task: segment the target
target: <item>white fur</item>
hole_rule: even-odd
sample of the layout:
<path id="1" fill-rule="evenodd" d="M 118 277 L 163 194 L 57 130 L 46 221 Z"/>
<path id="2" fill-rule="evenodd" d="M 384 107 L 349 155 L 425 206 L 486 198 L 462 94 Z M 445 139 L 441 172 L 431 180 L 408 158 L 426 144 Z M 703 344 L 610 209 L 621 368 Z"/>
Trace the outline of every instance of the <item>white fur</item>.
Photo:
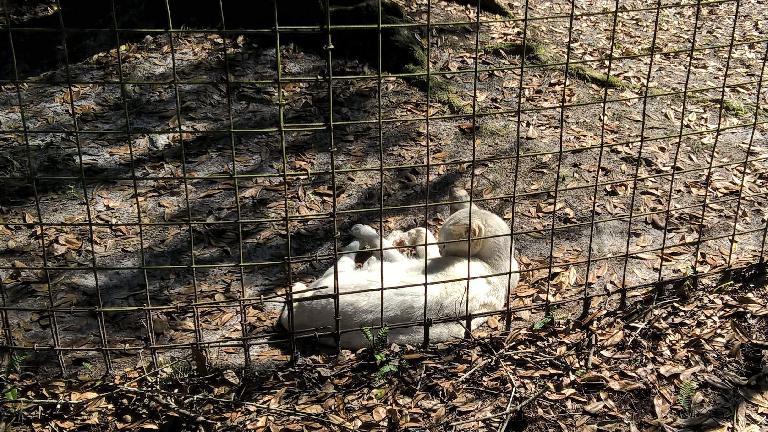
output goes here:
<path id="1" fill-rule="evenodd" d="M 383 324 L 393 325 L 424 320 L 425 273 L 428 284 L 426 317 L 433 319 L 456 318 L 456 322 L 436 323 L 429 328 L 430 341 L 442 341 L 462 337 L 465 332 L 464 322 L 467 311 L 466 293 L 469 293 L 468 313 L 475 314 L 503 309 L 506 299 L 508 275 L 471 279 L 467 289 L 467 279 L 492 274 L 512 272 L 510 291 L 516 286 L 519 277 L 517 261 L 510 259 L 510 232 L 504 221 L 492 213 L 472 206 L 471 224 L 468 205 L 451 206 L 456 211 L 447 219 L 440 232 L 440 242 L 462 240 L 455 243 L 440 244 L 439 248 L 431 232 L 424 228 L 416 228 L 405 233 L 395 232 L 382 240 L 373 228 L 363 225 L 355 225 L 351 232 L 357 240 L 343 249 L 336 266 L 338 277 L 340 330 L 356 330 L 341 334 L 340 347 L 355 349 L 367 345 L 360 328 L 381 325 L 383 299 Z M 292 291 L 307 291 L 294 294 L 293 327 L 299 334 L 333 332 L 335 328 L 335 307 L 333 298 L 300 300 L 312 296 L 332 294 L 334 285 L 334 268 L 332 267 L 308 287 L 300 283 L 295 284 Z M 395 249 L 384 251 L 382 262 L 375 255 L 360 268 L 355 268 L 354 257 L 357 250 L 362 247 L 374 248 L 389 247 L 399 239 L 416 248 L 416 258 L 408 258 Z M 388 341 L 416 345 L 423 341 L 423 325 L 390 329 Z M 287 304 L 280 317 L 281 325 L 289 328 Z M 466 241 L 470 232 L 473 237 L 499 235 L 508 235 L 504 237 Z M 485 317 L 472 319 L 471 327 L 475 328 L 486 321 Z M 454 191 L 454 195 L 464 199 L 466 192 Z M 379 289 L 404 285 L 415 285 L 405 288 Z M 333 343 L 332 338 L 322 338 L 323 343 Z"/>

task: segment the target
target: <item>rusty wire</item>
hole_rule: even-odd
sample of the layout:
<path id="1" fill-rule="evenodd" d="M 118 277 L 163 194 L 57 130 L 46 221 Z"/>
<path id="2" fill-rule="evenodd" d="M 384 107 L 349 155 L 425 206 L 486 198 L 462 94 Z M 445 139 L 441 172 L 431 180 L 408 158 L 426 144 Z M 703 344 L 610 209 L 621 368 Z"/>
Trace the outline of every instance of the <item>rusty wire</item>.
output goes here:
<path id="1" fill-rule="evenodd" d="M 18 306 L 8 295 L 5 282 L 0 276 L 0 321 L 4 327 L 1 348 L 22 351 L 48 351 L 55 354 L 61 371 L 66 371 L 65 352 L 95 352 L 101 355 L 106 370 L 111 370 L 116 352 L 149 352 L 156 368 L 160 352 L 179 349 L 198 350 L 227 347 L 242 349 L 245 366 L 252 364 L 251 348 L 258 345 L 287 343 L 293 355 L 299 339 L 332 336 L 338 344 L 342 334 L 355 330 L 343 329 L 338 306 L 345 295 L 365 292 L 378 293 L 381 302 L 379 325 L 394 328 L 423 325 L 425 345 L 429 340 L 429 327 L 444 320 L 427 318 L 427 277 L 422 284 L 425 298 L 422 319 L 405 323 L 385 323 L 384 292 L 414 285 L 384 287 L 383 265 L 378 288 L 340 293 L 337 275 L 333 285 L 334 328 L 319 328 L 300 334 L 293 330 L 294 275 L 293 265 L 332 259 L 334 268 L 339 257 L 339 218 L 376 212 L 381 233 L 385 211 L 422 210 L 423 226 L 427 227 L 431 209 L 454 202 L 433 197 L 430 173 L 433 168 L 496 162 L 510 163 L 514 177 L 512 191 L 487 197 L 475 196 L 475 170 L 469 169 L 470 217 L 472 204 L 503 199 L 512 203 L 512 238 L 538 233 L 549 237 L 547 265 L 521 267 L 520 276 L 546 270 L 546 296 L 530 304 L 512 306 L 513 291 L 509 287 L 504 310 L 470 315 L 468 302 L 463 319 L 469 329 L 472 318 L 501 314 L 505 316 L 505 328 L 509 331 L 513 314 L 526 310 L 551 314 L 554 306 L 581 303 L 582 316 L 589 314 L 593 299 L 619 296 L 618 309 L 626 306 L 628 296 L 666 284 L 699 279 L 729 271 L 737 236 L 762 232 L 759 260 L 764 261 L 767 226 L 738 230 L 739 213 L 745 201 L 768 195 L 744 190 L 748 164 L 768 159 L 751 155 L 758 127 L 768 123 L 760 118 L 760 96 L 768 51 L 768 38 L 735 41 L 740 0 L 719 0 L 664 4 L 659 0 L 652 6 L 622 10 L 617 0 L 609 10 L 576 12 L 575 0 L 570 1 L 569 13 L 533 17 L 527 0 L 517 17 L 502 19 L 482 19 L 481 0 L 473 4 L 475 20 L 442 22 L 432 19 L 432 1 L 427 2 L 426 22 L 382 23 L 382 4 L 379 0 L 377 24 L 332 24 L 329 0 L 323 1 L 324 18 L 319 26 L 280 25 L 277 0 L 272 0 L 273 27 L 256 29 L 227 29 L 225 3 L 219 0 L 220 26 L 216 29 L 173 28 L 170 0 L 165 0 L 168 28 L 120 28 L 114 0 L 110 0 L 111 28 L 68 28 L 59 4 L 57 28 L 14 26 L 6 7 L 4 19 L 11 54 L 13 77 L 0 80 L 0 84 L 14 89 L 22 128 L 0 128 L 0 133 L 20 136 L 30 168 L 33 151 L 29 136 L 71 133 L 77 148 L 79 176 L 3 176 L 1 180 L 28 180 L 34 192 L 35 221 L 27 224 L 39 229 L 42 265 L 25 268 L 44 273 L 47 307 Z M 583 60 L 570 58 L 574 19 L 604 15 L 612 20 L 606 78 L 611 76 L 616 61 L 641 58 L 649 60 L 644 83 L 651 83 L 655 57 L 687 53 L 686 79 L 682 89 L 650 93 L 646 84 L 642 95 L 610 97 L 605 86 L 600 98 L 582 102 L 567 102 L 565 84 L 558 106 L 522 107 L 524 75 L 535 69 L 558 68 L 568 80 L 572 66 L 598 64 L 605 59 Z M 121 49 L 117 49 L 118 80 L 81 80 L 71 75 L 67 44 L 69 34 L 100 31 L 112 33 L 119 48 L 121 33 L 157 34 L 168 38 L 172 79 L 165 81 L 131 80 L 124 76 Z M 231 152 L 231 173 L 218 175 L 188 174 L 184 132 L 193 132 L 183 126 L 179 85 L 223 83 L 226 89 L 227 127 L 195 133 L 228 135 Z M 529 63 L 523 54 L 519 65 L 490 67 L 480 66 L 480 36 L 485 25 L 516 22 L 522 25 L 523 47 L 527 46 L 530 22 L 568 19 L 568 41 L 564 62 Z M 308 215 L 294 215 L 289 212 L 289 179 L 307 176 L 307 172 L 290 170 L 285 133 L 323 131 L 328 135 L 330 167 L 311 174 L 331 178 L 332 210 Z M 516 122 L 514 141 L 521 142 L 522 115 L 555 110 L 559 112 L 558 150 L 525 152 L 516 144 L 514 154 L 477 157 L 477 121 L 483 117 L 504 116 Z M 60 33 L 65 57 L 63 83 L 27 81 L 20 76 L 14 44 L 14 32 Z M 551 194 L 556 207 L 560 193 L 583 189 L 592 193 L 588 222 L 559 223 L 555 207 L 549 228 L 515 230 L 515 206 L 520 199 Z M 122 130 L 88 129 L 80 126 L 74 106 L 73 85 L 120 84 L 126 127 Z M 222 36 L 224 81 L 186 80 L 178 78 L 175 39 L 182 34 L 210 34 Z M 558 299 L 551 297 L 553 273 L 559 267 L 554 258 L 556 233 L 579 227 L 589 227 L 587 259 L 571 260 L 567 265 L 586 265 L 586 276 L 581 294 Z M 131 125 L 124 85 L 172 85 L 177 125 L 167 129 L 142 130 Z M 275 36 L 274 79 L 236 80 L 230 73 L 227 37 L 252 34 Z M 131 136 L 138 134 L 173 134 L 179 137 L 182 176 L 139 176 L 136 172 Z M 71 130 L 30 128 L 21 89 L 27 86 L 50 86 L 66 84 L 72 116 Z M 80 137 L 89 134 L 113 134 L 127 138 L 130 162 L 129 176 L 85 176 Z M 425 71 L 385 73 L 382 67 L 382 32 L 395 27 L 427 32 Z M 704 172 L 707 186 L 716 168 L 740 167 L 741 177 L 737 195 L 714 200 L 706 192 L 701 203 L 671 207 L 675 179 L 682 174 Z M 344 37 L 344 30 L 376 30 L 379 56 L 375 74 L 333 74 L 334 37 Z M 272 86 L 277 90 L 278 119 L 273 127 L 239 128 L 233 118 L 232 87 L 241 84 Z M 325 73 L 319 76 L 284 76 L 281 54 L 281 33 L 309 33 L 324 36 Z M 93 218 L 87 181 L 130 181 L 138 214 L 135 222 L 100 222 Z M 82 222 L 47 222 L 42 214 L 38 186 L 42 180 L 78 181 L 85 199 L 86 219 Z M 469 26 L 474 33 L 473 68 L 453 71 L 434 71 L 431 64 L 432 32 L 442 28 Z M 178 221 L 144 221 L 139 200 L 138 181 L 179 180 L 183 186 L 185 217 Z M 404 124 L 417 121 L 426 125 L 426 160 L 422 163 L 384 165 L 383 129 L 385 124 Z M 243 133 L 277 134 L 281 151 L 279 174 L 238 173 L 236 135 Z M 218 180 L 235 190 L 236 219 L 210 221 L 194 219 L 188 183 L 195 180 Z M 426 78 L 426 115 L 410 117 L 384 117 L 382 110 L 382 84 L 385 78 Z M 99 266 L 94 248 L 94 230 L 99 227 L 138 227 L 140 265 Z M 356 125 L 377 128 L 379 161 L 375 166 L 351 167 L 337 166 L 335 127 Z M 378 108 L 375 119 L 334 120 L 334 85 L 340 81 L 376 79 Z M 45 228 L 53 227 L 87 227 L 91 254 L 89 265 L 72 267 L 51 265 L 46 247 Z M 323 122 L 295 123 L 285 122 L 284 84 L 295 83 L 325 83 L 328 113 Z M 189 263 L 173 265 L 149 265 L 145 256 L 145 229 L 157 226 L 183 226 L 188 230 Z M 431 159 L 430 124 L 436 120 L 470 120 L 472 150 L 470 159 L 441 162 Z M 194 226 L 232 224 L 237 226 L 238 262 L 209 264 L 196 262 Z M 283 217 L 247 218 L 241 212 L 240 190 L 243 180 L 280 179 L 285 210 Z M 655 13 L 653 37 L 649 53 L 615 55 L 614 50 L 618 14 L 645 11 Z M 281 223 L 287 235 L 284 260 L 250 261 L 244 258 L 243 225 Z M 434 95 L 430 77 L 473 76 L 471 113 L 430 114 Z M 136 270 L 142 273 L 144 305 L 106 306 L 101 296 L 99 271 Z M 88 271 L 94 276 L 97 298 L 94 306 L 56 306 L 50 271 Z M 378 206 L 359 209 L 342 209 L 337 206 L 337 177 L 358 172 L 378 174 L 379 188 Z M 663 9 L 696 7 L 695 21 L 689 48 L 665 50 L 657 46 L 658 20 Z M 602 113 L 599 143 L 572 149 L 564 148 L 565 114 L 569 109 L 599 105 Z M 492 72 L 506 73 L 518 82 L 516 108 L 480 111 L 477 104 L 479 74 Z M 155 305 L 149 290 L 149 271 L 182 270 L 191 274 L 194 301 Z M 426 168 L 423 202 L 392 206 L 384 200 L 385 174 L 408 168 Z M 609 103 L 642 100 L 640 138 L 615 142 L 606 141 L 606 107 Z M 298 221 L 326 221 L 333 228 L 332 254 L 294 254 L 290 223 Z M 736 9 L 729 42 L 696 46 L 702 7 L 734 3 Z M 651 99 L 682 96 L 681 120 L 676 134 L 646 136 L 646 110 Z M 718 89 L 721 95 L 716 129 L 684 131 L 684 120 L 690 95 Z M 557 155 L 554 188 L 532 192 L 518 192 L 518 176 L 522 159 Z M 235 269 L 240 277 L 237 299 L 202 300 L 196 272 L 208 269 Z M 100 337 L 96 346 L 62 346 L 59 318 L 67 314 L 95 314 Z M 18 344 L 12 336 L 9 312 L 38 313 L 49 317 L 51 344 Z M 563 188 L 560 183 L 561 163 L 565 154 L 588 150 L 599 150 L 595 181 Z M 153 326 L 156 315 L 166 311 L 192 312 L 194 341 L 158 344 Z M 728 48 L 722 84 L 689 89 L 693 55 Z M 290 332 L 248 332 L 247 309 L 287 299 Z M 240 317 L 240 336 L 212 340 L 204 335 L 200 312 L 212 307 L 237 309 Z M 727 81 L 732 53 L 735 47 L 765 44 L 760 75 L 755 79 L 738 82 Z M 756 87 L 755 113 L 751 122 L 722 125 L 726 89 Z M 248 296 L 245 269 L 265 266 L 284 268 L 285 295 Z M 632 175 L 621 180 L 600 180 L 604 152 L 611 148 L 639 144 Z M 612 221 L 626 221 L 626 246 L 623 253 L 595 256 L 592 248 L 596 225 Z M 104 324 L 116 314 L 134 312 L 143 315 L 145 343 L 132 345 L 112 338 Z M 649 141 L 677 140 L 671 171 L 641 175 L 643 148 Z M 700 136 L 714 133 L 715 139 L 707 165 L 675 170 L 683 138 Z M 727 130 L 751 128 L 745 159 L 715 164 L 714 157 L 720 135 Z M 596 217 L 598 188 L 627 183 L 631 192 L 628 211 L 608 217 Z M 636 211 L 635 202 L 639 180 L 662 179 L 669 182 L 667 205 L 662 210 Z M 630 249 L 633 222 L 654 215 L 664 215 L 661 247 Z M 589 273 L 598 262 L 620 259 L 624 262 L 619 286 L 599 292 L 590 288 Z M 732 231 L 724 235 L 703 236 L 708 207 L 736 201 Z M 664 278 L 664 253 L 673 247 L 694 246 L 693 275 Z M 660 262 L 656 280 L 629 286 L 626 281 L 630 260 L 649 252 L 659 252 Z M 672 212 L 699 210 L 696 240 L 668 241 L 667 235 Z M 708 241 L 731 239 L 725 268 L 699 270 L 699 247 Z M 14 271 L 16 266 L 2 264 L 0 271 Z M 512 276 L 510 272 L 482 277 Z M 469 296 L 469 281 L 479 276 L 465 278 Z"/>

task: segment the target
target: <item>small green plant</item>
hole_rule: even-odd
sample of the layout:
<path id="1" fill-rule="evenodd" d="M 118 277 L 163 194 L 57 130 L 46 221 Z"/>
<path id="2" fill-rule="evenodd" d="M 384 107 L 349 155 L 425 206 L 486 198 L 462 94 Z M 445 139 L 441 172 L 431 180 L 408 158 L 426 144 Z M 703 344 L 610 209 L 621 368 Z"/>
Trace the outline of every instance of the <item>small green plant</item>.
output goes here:
<path id="1" fill-rule="evenodd" d="M 370 351 L 378 369 L 376 373 L 376 381 L 380 383 L 387 376 L 398 371 L 400 367 L 406 367 L 406 363 L 395 356 L 387 348 L 387 341 L 389 329 L 386 325 L 376 330 L 369 327 L 363 327 L 361 330 L 369 345 Z"/>
<path id="2" fill-rule="evenodd" d="M 12 352 L 9 357 L 8 362 L 4 370 L 0 370 L 0 396 L 7 401 L 11 402 L 17 400 L 19 396 L 19 389 L 7 381 L 8 376 L 13 373 L 21 372 L 22 364 L 26 358 L 26 356 L 20 353 Z"/>
<path id="3" fill-rule="evenodd" d="M 552 315 L 551 314 L 547 314 L 542 318 L 534 323 L 533 328 L 535 330 L 540 330 L 542 329 L 554 321 L 554 319 Z"/>
<path id="4" fill-rule="evenodd" d="M 183 363 L 178 363 L 171 365 L 171 374 L 175 379 L 180 381 L 184 380 L 193 374 L 193 369 L 191 365 L 186 362 L 181 362 Z"/>
<path id="5" fill-rule="evenodd" d="M 735 287 L 735 282 L 733 281 L 728 281 L 719 285 L 715 288 L 714 292 L 726 292 L 730 290 Z"/>
<path id="6" fill-rule="evenodd" d="M 10 388 L 4 391 L 3 393 L 3 397 L 8 401 L 12 402 L 18 399 L 19 395 L 18 394 L 18 388 L 14 387 L 10 387 Z"/>
<path id="7" fill-rule="evenodd" d="M 187 361 L 181 360 L 174 361 L 172 362 L 167 359 L 161 359 L 158 363 L 158 367 L 161 371 L 158 377 L 162 383 L 168 384 L 169 383 L 183 381 L 192 375 L 193 375 L 194 371 L 191 364 Z"/>
<path id="8" fill-rule="evenodd" d="M 687 380 L 681 383 L 678 389 L 678 394 L 677 396 L 678 402 L 686 411 L 690 412 L 692 405 L 692 399 L 698 387 L 695 381 Z"/>
<path id="9" fill-rule="evenodd" d="M 549 313 L 544 316 L 533 324 L 533 330 L 540 330 L 552 324 L 557 321 L 561 321 L 567 319 L 569 316 L 567 312 L 563 310 L 559 309 L 554 309 Z"/>
<path id="10" fill-rule="evenodd" d="M 11 354 L 9 361 L 7 365 L 7 373 L 14 372 L 20 372 L 23 364 L 27 357 L 27 355 L 20 353 L 15 352 Z"/>
<path id="11" fill-rule="evenodd" d="M 387 326 L 385 325 L 380 328 L 374 333 L 374 329 L 370 327 L 363 327 L 362 330 L 364 336 L 368 342 L 371 349 L 376 353 L 385 349 L 386 349 L 389 330 Z"/>

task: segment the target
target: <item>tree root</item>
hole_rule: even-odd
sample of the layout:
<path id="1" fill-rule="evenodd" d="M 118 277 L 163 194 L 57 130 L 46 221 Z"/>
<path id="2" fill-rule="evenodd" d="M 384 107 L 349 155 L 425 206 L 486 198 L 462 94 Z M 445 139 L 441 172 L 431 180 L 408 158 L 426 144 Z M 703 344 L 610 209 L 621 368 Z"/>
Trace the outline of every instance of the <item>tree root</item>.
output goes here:
<path id="1" fill-rule="evenodd" d="M 411 85 L 424 92 L 429 91 L 431 99 L 447 106 L 450 111 L 455 114 L 471 114 L 471 104 L 461 99 L 451 87 L 447 81 L 442 77 L 430 75 L 429 77 L 425 76 L 417 76 L 407 77 L 406 79 Z M 422 66 L 408 65 L 405 72 L 412 73 L 426 73 Z"/>
<path id="2" fill-rule="evenodd" d="M 497 55 L 506 55 L 525 56 L 526 62 L 546 66 L 552 64 L 558 65 L 550 68 L 562 68 L 565 59 L 552 52 L 546 45 L 539 41 L 528 39 L 525 44 L 521 42 L 504 42 L 487 45 L 484 49 L 485 52 Z M 631 90 L 642 93 L 646 89 L 641 85 L 628 82 L 616 76 L 606 74 L 583 64 L 579 63 L 569 65 L 568 73 L 571 77 L 606 88 L 623 89 Z M 737 118 L 742 118 L 755 115 L 755 106 L 733 99 L 726 99 L 722 101 L 722 110 Z M 721 104 L 720 98 L 714 98 L 704 95 L 689 94 L 688 99 L 695 102 Z M 658 95 L 675 92 L 671 89 L 654 87 L 648 89 L 648 96 Z M 757 115 L 759 122 L 768 118 L 768 110 L 761 107 Z"/>
<path id="3" fill-rule="evenodd" d="M 543 65 L 564 63 L 566 59 L 560 58 L 555 54 L 542 43 L 535 41 L 528 40 L 524 45 L 522 42 L 507 42 L 490 45 L 485 48 L 485 51 L 493 54 L 503 53 L 520 56 L 525 55 L 526 60 L 530 63 Z M 573 64 L 569 66 L 569 75 L 586 82 L 592 83 L 601 87 L 614 88 L 632 88 L 632 85 L 615 76 L 610 76 L 586 65 L 582 64 Z"/>

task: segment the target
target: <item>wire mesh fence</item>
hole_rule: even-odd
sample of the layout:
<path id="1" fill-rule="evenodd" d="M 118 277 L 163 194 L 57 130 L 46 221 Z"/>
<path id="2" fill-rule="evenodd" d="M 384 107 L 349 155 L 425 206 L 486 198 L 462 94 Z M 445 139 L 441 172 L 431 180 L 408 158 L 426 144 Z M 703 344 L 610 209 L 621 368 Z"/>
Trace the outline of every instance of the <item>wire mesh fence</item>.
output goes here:
<path id="1" fill-rule="evenodd" d="M 368 223 L 382 235 L 421 226 L 436 232 L 448 216 L 450 186 L 466 187 L 468 203 L 500 215 L 509 225 L 519 270 L 484 277 L 506 276 L 506 302 L 499 310 L 470 314 L 467 304 L 462 323 L 485 316 L 492 331 L 543 323 L 557 315 L 587 320 L 594 314 L 622 309 L 637 296 L 692 289 L 765 261 L 766 93 L 763 85 L 768 37 L 764 28 L 768 13 L 758 1 L 726 0 L 677 2 L 515 1 L 384 1 L 261 2 L 249 6 L 234 1 L 148 2 L 111 0 L 96 5 L 62 1 L 10 2 L 4 4 L 0 109 L 2 244 L 0 279 L 4 349 L 34 353 L 40 364 L 70 370 L 87 365 L 108 370 L 144 358 L 156 364 L 167 356 L 206 355 L 211 362 L 246 364 L 293 354 L 300 340 L 330 336 L 337 342 L 352 330 L 338 310 L 350 292 L 340 292 L 337 275 L 332 286 L 333 325 L 302 333 L 278 331 L 275 326 L 285 300 L 292 328 L 294 283 L 314 281 L 329 268 L 336 270 L 353 223 Z M 420 319 L 389 322 L 384 297 L 395 298 L 403 286 L 384 286 L 385 266 L 380 266 L 380 283 L 358 291 L 378 299 L 380 324 L 393 330 L 421 326 L 425 343 L 432 327 L 458 318 L 432 319 L 425 309 Z"/>

